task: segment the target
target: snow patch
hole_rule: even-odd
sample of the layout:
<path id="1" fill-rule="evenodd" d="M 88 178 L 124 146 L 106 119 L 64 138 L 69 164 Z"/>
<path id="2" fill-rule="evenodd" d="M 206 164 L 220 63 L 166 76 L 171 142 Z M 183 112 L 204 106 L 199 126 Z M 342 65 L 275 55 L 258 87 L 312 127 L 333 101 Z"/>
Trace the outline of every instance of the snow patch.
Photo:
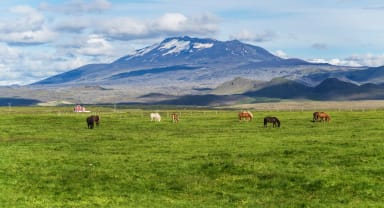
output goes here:
<path id="1" fill-rule="evenodd" d="M 148 47 L 142 48 L 144 49 L 137 50 L 135 56 L 142 56 L 146 54 L 151 51 L 157 47 L 158 47 L 158 44 L 154 44 L 154 45 Z"/>
<path id="2" fill-rule="evenodd" d="M 159 49 L 162 50 L 168 50 L 167 52 L 163 54 L 163 56 L 174 53 L 178 53 L 184 50 L 188 50 L 190 47 L 190 41 L 182 41 L 175 39 L 170 41 L 169 41 L 163 44 L 162 45 Z"/>
<path id="3" fill-rule="evenodd" d="M 150 52 L 157 47 L 158 47 L 158 44 L 153 44 L 155 45 L 150 46 L 137 50 L 131 55 L 124 59 L 126 61 L 127 61 L 135 57 L 142 56 Z"/>
<path id="4" fill-rule="evenodd" d="M 199 49 L 203 49 L 210 48 L 215 44 L 212 43 L 194 43 L 193 48 Z"/>

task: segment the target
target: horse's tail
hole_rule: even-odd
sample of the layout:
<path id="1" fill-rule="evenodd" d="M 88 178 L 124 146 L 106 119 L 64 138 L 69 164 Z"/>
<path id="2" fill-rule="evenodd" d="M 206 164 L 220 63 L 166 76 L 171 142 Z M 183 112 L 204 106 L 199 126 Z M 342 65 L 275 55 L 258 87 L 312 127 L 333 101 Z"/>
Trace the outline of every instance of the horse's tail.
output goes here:
<path id="1" fill-rule="evenodd" d="M 247 111 L 250 116 L 251 119 L 253 119 L 253 114 L 249 111 Z"/>
<path id="2" fill-rule="evenodd" d="M 314 112 L 313 115 L 313 122 L 317 121 L 318 120 L 318 116 L 319 112 Z"/>

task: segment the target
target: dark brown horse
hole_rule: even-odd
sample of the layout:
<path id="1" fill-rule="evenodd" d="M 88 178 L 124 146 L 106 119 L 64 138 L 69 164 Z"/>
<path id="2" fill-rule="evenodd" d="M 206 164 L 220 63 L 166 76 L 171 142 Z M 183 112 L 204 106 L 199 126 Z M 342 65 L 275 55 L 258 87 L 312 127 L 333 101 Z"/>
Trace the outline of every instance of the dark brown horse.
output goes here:
<path id="1" fill-rule="evenodd" d="M 280 127 L 280 122 L 278 118 L 276 117 L 268 117 L 270 116 L 264 118 L 264 127 L 267 127 L 267 123 L 272 123 L 273 125 L 273 127 Z"/>
<path id="2" fill-rule="evenodd" d="M 244 118 L 244 120 L 248 120 L 249 121 L 253 119 L 253 114 L 249 111 L 241 111 L 240 113 L 239 111 L 238 118 L 239 116 L 239 121 L 242 121 Z"/>
<path id="3" fill-rule="evenodd" d="M 99 124 L 100 119 L 98 115 L 92 115 L 88 117 L 87 117 L 86 121 L 89 129 L 93 129 L 95 124 L 96 124 L 97 127 Z"/>

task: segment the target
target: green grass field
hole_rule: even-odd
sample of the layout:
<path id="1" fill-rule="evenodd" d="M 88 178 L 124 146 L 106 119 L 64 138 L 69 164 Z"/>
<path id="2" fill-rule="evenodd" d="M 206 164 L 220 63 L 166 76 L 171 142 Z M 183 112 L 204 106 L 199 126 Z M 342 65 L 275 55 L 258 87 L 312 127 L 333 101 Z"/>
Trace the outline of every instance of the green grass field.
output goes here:
<path id="1" fill-rule="evenodd" d="M 173 124 L 167 116 L 171 111 L 161 110 L 162 122 L 149 122 L 149 110 L 126 109 L 115 113 L 109 108 L 90 109 L 101 115 L 101 125 L 93 130 L 87 129 L 85 119 L 89 114 L 70 113 L 71 108 L 53 107 L 31 107 L 27 108 L 0 108 L 0 207 L 7 207 L 328 207 L 384 207 L 384 111 L 353 112 L 349 111 L 329 112 L 333 120 L 329 123 L 312 123 L 312 111 L 294 112 L 254 112 L 255 119 L 250 122 L 238 122 L 236 110 L 175 110 L 181 113 L 179 124 Z M 282 122 L 281 128 L 263 128 L 262 118 L 268 115 L 278 116 Z"/>

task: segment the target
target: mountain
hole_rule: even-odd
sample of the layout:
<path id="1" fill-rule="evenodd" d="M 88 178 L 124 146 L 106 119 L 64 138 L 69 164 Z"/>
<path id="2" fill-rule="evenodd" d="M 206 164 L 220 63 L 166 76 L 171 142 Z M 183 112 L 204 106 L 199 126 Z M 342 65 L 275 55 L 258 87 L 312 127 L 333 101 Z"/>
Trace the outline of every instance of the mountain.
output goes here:
<path id="1" fill-rule="evenodd" d="M 148 87 L 152 89 L 165 89 L 170 90 L 170 88 L 187 90 L 189 93 L 191 89 L 204 87 L 213 88 L 236 77 L 243 77 L 249 79 L 268 81 L 273 78 L 278 77 L 283 77 L 294 80 L 299 79 L 304 76 L 311 74 L 341 70 L 342 68 L 326 64 L 314 64 L 298 59 L 283 59 L 272 54 L 266 50 L 260 47 L 246 44 L 236 40 L 228 41 L 220 41 L 212 39 L 208 39 L 194 38 L 186 36 L 182 37 L 167 38 L 160 43 L 138 50 L 133 54 L 122 57 L 111 63 L 107 64 L 94 64 L 86 65 L 70 71 L 50 77 L 32 84 L 32 86 L 49 86 L 54 87 L 80 85 L 116 85 L 139 88 Z M 302 82 L 311 82 L 307 79 Z M 158 90 L 160 93 L 165 91 Z"/>
<path id="2" fill-rule="evenodd" d="M 137 50 L 132 54 L 126 55 L 110 63 L 90 64 L 47 78 L 27 86 L 23 86 L 17 89 L 0 89 L 0 93 L 7 95 L 37 100 L 44 102 L 57 101 L 68 101 L 74 103 L 170 103 L 231 103 L 240 97 L 245 99 L 259 97 L 292 99 L 296 98 L 317 99 L 343 99 L 382 98 L 379 85 L 384 83 L 384 67 L 369 68 L 362 67 L 335 66 L 328 64 L 316 64 L 297 59 L 284 59 L 276 56 L 262 48 L 235 40 L 227 41 L 183 36 L 168 38 L 159 43 Z"/>
<path id="3" fill-rule="evenodd" d="M 273 81 L 269 82 L 264 88 L 256 90 L 251 90 L 242 94 L 251 97 L 264 97 L 286 99 L 300 99 L 323 100 L 352 100 L 375 99 L 384 99 L 384 86 L 382 85 L 370 84 L 358 85 L 348 82 L 343 81 L 336 78 L 329 78 L 322 81 L 321 83 L 314 87 L 310 87 L 295 81 L 289 80 L 280 80 L 279 82 Z"/>
<path id="4" fill-rule="evenodd" d="M 361 83 L 383 83 L 384 81 L 384 66 L 380 66 L 382 67 L 372 67 L 365 70 L 362 70 L 347 72 L 340 73 L 340 76 L 343 76 L 350 80 Z"/>

